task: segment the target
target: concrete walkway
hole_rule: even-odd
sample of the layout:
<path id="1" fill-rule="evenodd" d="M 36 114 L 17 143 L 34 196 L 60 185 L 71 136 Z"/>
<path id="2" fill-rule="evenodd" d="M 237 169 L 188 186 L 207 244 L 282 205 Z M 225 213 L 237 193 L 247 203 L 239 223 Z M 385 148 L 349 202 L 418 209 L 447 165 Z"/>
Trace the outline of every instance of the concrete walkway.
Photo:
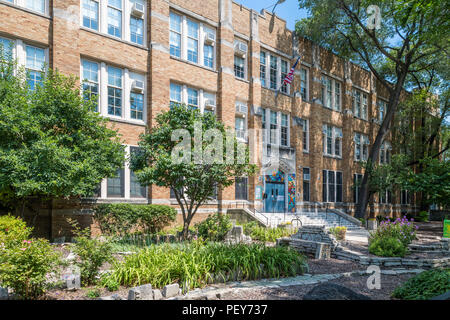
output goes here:
<path id="1" fill-rule="evenodd" d="M 369 231 L 366 230 L 366 229 L 360 228 L 362 229 L 348 230 L 347 231 L 345 236 L 345 240 L 348 241 L 362 243 L 367 245 L 368 243 Z"/>

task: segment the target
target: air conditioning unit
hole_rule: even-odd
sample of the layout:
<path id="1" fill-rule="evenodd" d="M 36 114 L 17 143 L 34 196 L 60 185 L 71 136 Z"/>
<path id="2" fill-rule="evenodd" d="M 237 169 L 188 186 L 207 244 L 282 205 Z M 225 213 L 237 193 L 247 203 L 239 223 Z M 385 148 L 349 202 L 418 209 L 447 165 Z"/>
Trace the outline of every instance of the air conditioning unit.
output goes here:
<path id="1" fill-rule="evenodd" d="M 134 80 L 132 84 L 132 86 L 131 90 L 134 92 L 143 93 L 144 91 L 144 81 Z"/>
<path id="2" fill-rule="evenodd" d="M 248 49 L 246 44 L 241 42 L 237 42 L 235 46 L 235 54 L 243 58 L 245 58 L 247 53 L 247 49 Z"/>
<path id="3" fill-rule="evenodd" d="M 207 32 L 205 35 L 205 44 L 210 45 L 214 45 L 216 40 L 215 34 L 210 32 Z"/>
<path id="4" fill-rule="evenodd" d="M 215 110 L 216 106 L 215 101 L 211 99 L 207 99 L 205 102 L 205 109 L 211 110 Z"/>
<path id="5" fill-rule="evenodd" d="M 139 18 L 143 18 L 145 14 L 145 8 L 144 4 L 136 2 L 133 5 L 131 12 L 132 15 Z"/>
<path id="6" fill-rule="evenodd" d="M 246 105 L 242 104 L 237 104 L 236 107 L 236 114 L 240 116 L 245 118 L 248 113 L 248 109 Z"/>

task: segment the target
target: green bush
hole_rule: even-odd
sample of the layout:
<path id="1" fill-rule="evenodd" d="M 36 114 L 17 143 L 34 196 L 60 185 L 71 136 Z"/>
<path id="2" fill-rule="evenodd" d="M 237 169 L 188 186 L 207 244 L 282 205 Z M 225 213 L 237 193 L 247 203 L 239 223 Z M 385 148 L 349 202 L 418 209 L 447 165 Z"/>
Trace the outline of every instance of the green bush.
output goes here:
<path id="1" fill-rule="evenodd" d="M 392 297 L 407 300 L 426 300 L 444 293 L 450 290 L 450 269 L 443 270 L 433 269 L 421 273 L 415 276 L 400 286 L 396 288 L 392 294 Z"/>
<path id="2" fill-rule="evenodd" d="M 279 247 L 266 247 L 262 245 L 227 245 L 220 243 L 204 243 L 200 241 L 195 241 L 191 243 L 179 244 L 166 244 L 152 246 L 133 255 L 126 257 L 124 261 L 115 263 L 111 274 L 105 276 L 103 280 L 112 279 L 121 285 L 132 286 L 150 283 L 156 288 L 161 288 L 167 284 L 180 283 L 185 289 L 205 286 L 218 275 L 222 275 L 225 280 L 233 280 L 237 278 L 244 280 L 252 280 L 262 278 L 274 278 L 294 276 L 303 273 L 306 267 L 306 261 L 304 257 L 292 249 Z"/>
<path id="3" fill-rule="evenodd" d="M 89 229 L 80 229 L 76 222 L 69 220 L 74 229 L 75 239 L 75 243 L 71 245 L 72 251 L 76 254 L 77 258 L 74 264 L 80 268 L 81 281 L 83 285 L 89 285 L 96 282 L 96 278 L 99 274 L 100 268 L 104 263 L 113 261 L 112 251 L 113 252 L 111 243 L 107 241 L 100 241 L 99 239 L 91 238 L 90 235 Z"/>
<path id="4" fill-rule="evenodd" d="M 138 230 L 144 233 L 156 233 L 176 219 L 177 212 L 174 208 L 163 205 L 144 205 L 122 204 L 99 204 L 94 210 L 94 218 L 98 223 L 103 234 L 108 235 L 122 236 Z"/>
<path id="5" fill-rule="evenodd" d="M 216 214 L 208 216 L 208 218 L 194 226 L 197 231 L 199 237 L 205 240 L 212 241 L 223 241 L 226 235 L 232 228 L 232 224 L 230 221 L 228 216 L 216 213 Z"/>
<path id="6" fill-rule="evenodd" d="M 281 227 L 283 228 L 266 228 L 259 225 L 255 222 L 251 222 L 243 225 L 244 233 L 247 235 L 251 236 L 252 240 L 264 242 L 276 242 L 277 239 L 280 238 L 292 235 L 296 232 L 294 229 L 287 228 Z"/>
<path id="7" fill-rule="evenodd" d="M 27 227 L 24 221 L 17 218 L 8 216 L 0 218 L 0 282 L 1 286 L 13 289 L 15 294 L 25 299 L 34 299 L 39 297 L 44 294 L 49 285 L 46 275 L 52 272 L 58 274 L 58 268 L 62 263 L 60 254 L 54 251 L 52 247 L 47 240 L 28 238 L 33 229 Z"/>
<path id="8" fill-rule="evenodd" d="M 412 241 L 416 239 L 416 232 L 418 228 L 410 221 L 405 217 L 401 218 L 398 218 L 392 222 L 388 220 L 382 221 L 378 227 L 375 231 L 370 233 L 369 239 L 369 243 L 377 239 L 384 238 L 395 238 L 401 241 L 406 248 Z"/>
<path id="9" fill-rule="evenodd" d="M 347 229 L 346 227 L 341 227 L 337 226 L 339 227 L 334 227 L 329 230 L 335 237 L 338 240 L 345 240 L 345 236 Z"/>
<path id="10" fill-rule="evenodd" d="M 86 294 L 87 297 L 91 299 L 95 299 L 99 297 L 100 297 L 101 293 L 99 289 L 97 288 L 93 288 L 95 289 L 89 289 Z"/>
<path id="11" fill-rule="evenodd" d="M 407 248 L 399 239 L 392 237 L 382 237 L 374 240 L 370 242 L 369 248 L 369 252 L 375 255 L 385 257 L 404 257 L 407 252 Z"/>
<path id="12" fill-rule="evenodd" d="M 422 211 L 418 213 L 415 217 L 415 221 L 418 222 L 428 222 L 429 220 L 429 213 L 425 211 Z"/>

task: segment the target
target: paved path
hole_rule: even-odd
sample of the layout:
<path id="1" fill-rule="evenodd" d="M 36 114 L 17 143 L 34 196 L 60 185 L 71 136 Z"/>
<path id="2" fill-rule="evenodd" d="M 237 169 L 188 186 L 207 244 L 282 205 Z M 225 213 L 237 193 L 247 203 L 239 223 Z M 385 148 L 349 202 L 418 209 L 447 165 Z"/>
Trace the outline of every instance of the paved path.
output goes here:
<path id="1" fill-rule="evenodd" d="M 369 232 L 365 229 L 358 229 L 354 230 L 347 230 L 345 238 L 346 241 L 357 242 L 361 243 L 368 244 L 368 242 Z"/>

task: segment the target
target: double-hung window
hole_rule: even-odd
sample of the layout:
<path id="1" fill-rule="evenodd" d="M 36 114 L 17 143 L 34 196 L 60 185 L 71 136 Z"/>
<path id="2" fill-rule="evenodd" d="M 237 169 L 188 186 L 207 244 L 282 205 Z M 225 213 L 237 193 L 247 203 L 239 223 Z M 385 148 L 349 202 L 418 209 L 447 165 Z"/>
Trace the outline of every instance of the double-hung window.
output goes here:
<path id="1" fill-rule="evenodd" d="M 46 10 L 45 9 L 46 4 L 46 0 L 26 0 L 25 5 L 26 8 L 40 13 L 45 14 Z"/>
<path id="2" fill-rule="evenodd" d="M 390 163 L 391 153 L 391 148 L 392 150 L 390 143 L 386 141 L 385 140 L 382 144 L 380 151 L 380 164 L 386 164 Z"/>
<path id="3" fill-rule="evenodd" d="M 97 63 L 82 59 L 82 68 L 83 82 L 82 86 L 83 90 L 83 95 L 86 100 L 92 100 L 95 105 L 95 111 L 99 112 L 98 108 L 99 92 L 99 64 Z"/>
<path id="4" fill-rule="evenodd" d="M 353 89 L 353 113 L 356 118 L 367 120 L 368 116 L 368 95 L 356 89 Z"/>
<path id="5" fill-rule="evenodd" d="M 309 152 L 309 120 L 307 119 L 302 119 L 302 148 L 304 152 Z"/>
<path id="6" fill-rule="evenodd" d="M 248 178 L 246 177 L 240 177 L 235 179 L 235 199 L 238 200 L 248 200 Z"/>
<path id="7" fill-rule="evenodd" d="M 178 84 L 172 83 L 170 85 L 170 102 L 171 106 L 182 103 L 182 86 Z"/>
<path id="8" fill-rule="evenodd" d="M 288 115 L 284 114 L 281 114 L 281 145 L 284 146 L 288 146 L 289 144 L 289 120 Z"/>
<path id="9" fill-rule="evenodd" d="M 342 157 L 342 141 L 343 137 L 341 128 L 334 127 L 330 125 L 323 125 L 323 149 L 324 155 L 338 157 Z"/>
<path id="10" fill-rule="evenodd" d="M 170 13 L 170 55 L 180 58 L 181 58 L 181 48 L 182 28 L 182 17 L 174 13 Z"/>
<path id="11" fill-rule="evenodd" d="M 141 93 L 131 92 L 130 97 L 130 105 L 131 119 L 142 120 L 143 120 L 144 106 L 144 94 Z"/>
<path id="12" fill-rule="evenodd" d="M 284 83 L 284 80 L 288 74 L 288 62 L 284 60 L 281 60 L 281 80 L 280 78 L 281 86 L 281 92 L 284 93 L 288 94 L 290 92 L 288 92 L 289 87 L 287 83 Z"/>
<path id="13" fill-rule="evenodd" d="M 214 68 L 214 47 L 212 43 L 207 43 L 206 40 L 203 46 L 204 66 L 205 66 L 212 69 Z M 205 36 L 205 37 L 212 36 L 215 40 L 215 31 L 209 28 L 203 26 L 203 32 Z"/>
<path id="14" fill-rule="evenodd" d="M 370 143 L 368 136 L 359 133 L 355 133 L 354 137 L 355 147 L 355 161 L 367 161 L 368 159 L 368 147 Z"/>
<path id="15" fill-rule="evenodd" d="M 235 126 L 236 138 L 241 140 L 245 140 L 246 138 L 246 125 L 245 120 L 247 119 L 240 117 L 235 117 Z"/>
<path id="16" fill-rule="evenodd" d="M 130 198 L 146 198 L 147 196 L 147 191 L 146 187 L 141 185 L 138 180 L 134 172 L 130 169 Z M 141 152 L 139 147 L 130 147 L 130 159 L 137 155 L 140 151 Z"/>
<path id="17" fill-rule="evenodd" d="M 307 101 L 308 99 L 308 73 L 307 69 L 303 68 L 301 68 L 300 73 L 300 90 L 301 96 L 304 101 Z"/>
<path id="18" fill-rule="evenodd" d="M 83 22 L 83 26 L 94 30 L 98 31 L 99 27 L 99 3 L 98 1 L 90 0 L 83 0 L 82 7 Z"/>
<path id="19" fill-rule="evenodd" d="M 267 132 L 266 134 L 267 128 L 267 120 L 266 109 L 262 109 L 262 140 L 264 144 L 266 142 L 266 138 Z"/>
<path id="20" fill-rule="evenodd" d="M 387 111 L 387 104 L 386 102 L 382 100 L 378 100 L 378 107 L 379 115 L 379 119 L 380 125 L 383 122 L 385 115 Z"/>
<path id="21" fill-rule="evenodd" d="M 123 99 L 122 98 L 123 94 L 122 89 L 122 79 L 123 73 L 122 69 L 116 68 L 117 67 L 108 66 L 108 115 L 116 116 L 121 117 L 122 115 L 122 103 Z"/>
<path id="22" fill-rule="evenodd" d="M 323 202 L 342 202 L 343 198 L 343 183 L 342 172 L 337 171 L 333 171 L 323 170 Z"/>
<path id="23" fill-rule="evenodd" d="M 13 56 L 13 48 L 14 44 L 13 41 L 3 38 L 0 37 L 0 63 L 2 59 L 5 60 L 11 60 Z"/>
<path id="24" fill-rule="evenodd" d="M 401 190 L 401 205 L 409 205 L 411 202 L 411 195 L 409 191 L 407 190 Z"/>
<path id="25" fill-rule="evenodd" d="M 29 86 L 31 90 L 35 90 L 36 86 L 42 83 L 43 74 L 43 70 L 45 62 L 45 51 L 44 49 L 27 45 L 26 48 L 26 61 L 27 81 Z"/>
<path id="26" fill-rule="evenodd" d="M 131 42 L 138 44 L 143 45 L 144 29 L 144 20 L 139 18 L 134 17 L 130 17 L 130 32 Z"/>
<path id="27" fill-rule="evenodd" d="M 389 190 L 385 190 L 379 193 L 379 202 L 382 204 L 388 204 L 392 203 L 392 192 Z"/>
<path id="28" fill-rule="evenodd" d="M 278 60 L 276 56 L 270 55 L 270 88 L 276 90 L 278 89 L 277 85 L 278 73 Z"/>
<path id="29" fill-rule="evenodd" d="M 234 70 L 236 78 L 245 79 L 245 58 L 235 55 L 234 58 Z"/>
<path id="30" fill-rule="evenodd" d="M 265 52 L 261 51 L 260 54 L 260 77 L 261 85 L 262 87 L 266 87 L 267 68 L 267 66 L 266 57 L 267 57 Z"/>
<path id="31" fill-rule="evenodd" d="M 341 111 L 341 83 L 336 80 L 326 76 L 322 76 L 322 102 L 324 107 L 337 111 Z"/>
<path id="32" fill-rule="evenodd" d="M 188 88 L 187 90 L 188 96 L 188 103 L 189 107 L 196 109 L 198 108 L 199 104 L 199 95 L 198 90 L 192 88 Z"/>
<path id="33" fill-rule="evenodd" d="M 110 198 L 124 198 L 125 196 L 125 169 L 118 169 L 116 173 L 115 177 L 108 178 L 107 181 L 107 197 Z"/>
<path id="34" fill-rule="evenodd" d="M 108 34 L 116 37 L 121 38 L 122 36 L 122 0 L 108 0 Z"/>
<path id="35" fill-rule="evenodd" d="M 353 199 L 354 203 L 358 203 L 359 201 L 360 194 L 361 190 L 361 185 L 363 177 L 363 175 L 361 174 L 354 174 L 353 181 L 354 184 L 353 189 Z"/>
<path id="36" fill-rule="evenodd" d="M 278 123 L 277 112 L 273 111 L 270 111 L 270 144 L 277 145 L 279 144 L 278 139 L 277 133 L 278 131 Z"/>
<path id="37" fill-rule="evenodd" d="M 198 50 L 199 28 L 199 24 L 189 19 L 187 19 L 187 27 L 188 31 L 187 44 L 187 60 L 194 63 L 198 63 Z"/>
<path id="38" fill-rule="evenodd" d="M 311 181 L 310 172 L 310 168 L 303 168 L 303 201 L 305 202 L 309 202 L 310 200 L 310 179 Z"/>

